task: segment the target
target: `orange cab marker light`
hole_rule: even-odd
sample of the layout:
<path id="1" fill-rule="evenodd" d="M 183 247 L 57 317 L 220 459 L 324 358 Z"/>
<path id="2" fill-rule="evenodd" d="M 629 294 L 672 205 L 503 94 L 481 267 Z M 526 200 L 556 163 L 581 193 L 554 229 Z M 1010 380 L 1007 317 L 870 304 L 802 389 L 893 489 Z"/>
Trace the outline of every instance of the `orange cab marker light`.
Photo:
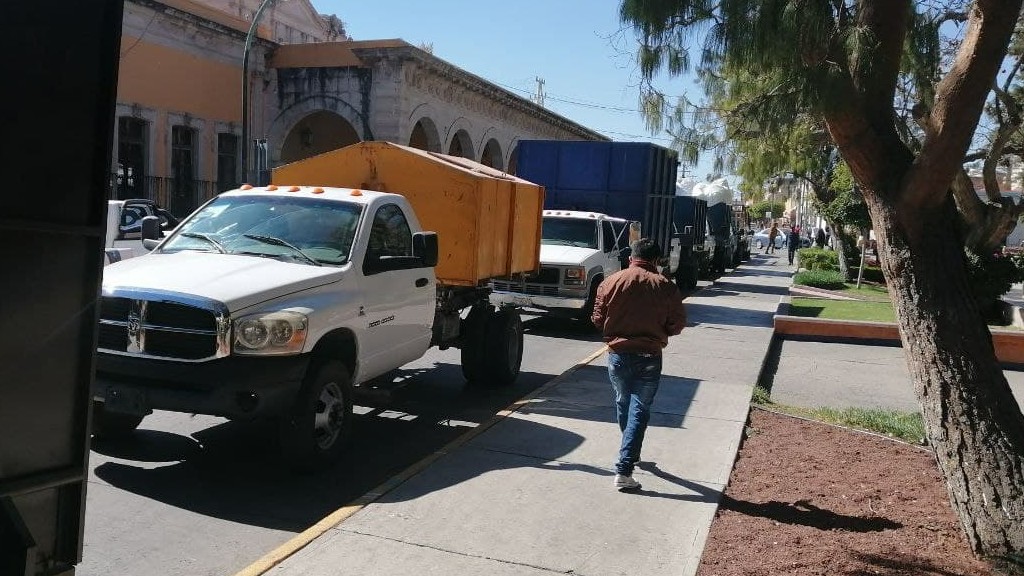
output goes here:
<path id="1" fill-rule="evenodd" d="M 317 187 L 312 190 L 313 195 L 314 194 L 322 194 L 325 192 L 323 188 L 319 187 Z"/>
<path id="2" fill-rule="evenodd" d="M 288 192 L 296 192 L 300 190 L 300 187 L 298 186 L 292 186 L 287 189 Z"/>
<path id="3" fill-rule="evenodd" d="M 275 185 L 271 184 L 271 185 L 266 186 L 266 190 L 271 191 L 275 191 L 279 188 Z"/>
<path id="4" fill-rule="evenodd" d="M 352 196 L 362 196 L 362 191 L 360 190 L 352 190 L 350 194 Z"/>
<path id="5" fill-rule="evenodd" d="M 248 184 L 242 184 L 239 189 L 242 190 L 250 190 L 254 187 L 252 185 Z"/>

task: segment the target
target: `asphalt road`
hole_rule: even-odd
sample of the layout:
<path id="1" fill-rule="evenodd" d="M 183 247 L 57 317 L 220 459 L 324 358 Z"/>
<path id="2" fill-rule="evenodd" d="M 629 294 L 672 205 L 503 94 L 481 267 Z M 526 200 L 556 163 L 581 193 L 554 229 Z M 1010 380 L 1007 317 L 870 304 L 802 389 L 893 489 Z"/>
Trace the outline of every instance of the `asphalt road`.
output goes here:
<path id="1" fill-rule="evenodd" d="M 90 463 L 83 559 L 76 572 L 80 576 L 152 576 L 230 576 L 340 507 L 346 505 L 577 363 L 600 348 L 600 336 L 571 321 L 524 317 L 526 334 L 522 372 L 515 386 L 494 390 L 467 389 L 461 374 L 458 349 L 432 350 L 424 358 L 397 371 L 363 396 L 357 411 L 352 445 L 342 461 L 330 471 L 309 475 L 294 475 L 279 462 L 272 426 L 229 422 L 221 418 L 162 412 L 148 416 L 132 439 L 94 443 Z"/>

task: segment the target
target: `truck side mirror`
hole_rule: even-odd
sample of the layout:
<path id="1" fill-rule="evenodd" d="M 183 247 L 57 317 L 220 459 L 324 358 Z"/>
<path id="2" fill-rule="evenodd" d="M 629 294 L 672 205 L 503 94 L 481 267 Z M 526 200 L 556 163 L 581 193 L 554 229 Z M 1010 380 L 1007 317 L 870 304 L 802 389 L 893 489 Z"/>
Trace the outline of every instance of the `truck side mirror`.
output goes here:
<path id="1" fill-rule="evenodd" d="M 425 267 L 433 267 L 437 265 L 438 261 L 438 240 L 436 232 L 418 232 L 413 234 L 413 256 L 421 259 Z"/>
<path id="2" fill-rule="evenodd" d="M 162 237 L 160 217 L 154 216 L 144 216 L 141 221 L 141 236 L 143 240 L 156 240 Z"/>

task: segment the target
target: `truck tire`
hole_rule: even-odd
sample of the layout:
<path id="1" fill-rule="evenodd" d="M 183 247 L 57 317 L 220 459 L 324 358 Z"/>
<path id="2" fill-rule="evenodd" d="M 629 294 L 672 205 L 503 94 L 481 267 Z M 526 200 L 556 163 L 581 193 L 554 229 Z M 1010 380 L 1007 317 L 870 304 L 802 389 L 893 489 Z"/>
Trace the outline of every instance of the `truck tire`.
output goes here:
<path id="1" fill-rule="evenodd" d="M 677 286 L 680 290 L 691 290 L 697 286 L 698 276 L 697 266 L 693 265 L 682 265 L 677 269 L 674 280 Z"/>
<path id="2" fill-rule="evenodd" d="M 518 310 L 514 308 L 502 308 L 491 314 L 487 320 L 485 341 L 485 362 L 484 379 L 480 383 L 492 386 L 507 386 L 512 384 L 518 376 L 521 367 L 523 351 L 523 330 L 521 318 Z"/>
<path id="3" fill-rule="evenodd" d="M 578 313 L 577 319 L 592 327 L 591 318 L 593 314 L 598 287 L 603 279 L 602 277 L 596 277 L 591 283 L 586 302 L 584 306 Z"/>
<path id="4" fill-rule="evenodd" d="M 284 458 L 297 470 L 310 471 L 324 468 L 336 461 L 344 449 L 351 431 L 353 409 L 351 380 L 348 369 L 339 361 L 326 361 L 311 369 L 290 411 L 280 419 L 280 437 Z"/>
<path id="5" fill-rule="evenodd" d="M 483 378 L 484 366 L 486 365 L 485 352 L 486 331 L 489 317 L 493 314 L 493 308 L 489 305 L 475 305 L 471 309 L 466 318 L 462 320 L 460 329 L 461 335 L 461 365 L 464 378 L 471 383 L 476 383 Z"/>
<path id="6" fill-rule="evenodd" d="M 133 415 L 106 411 L 103 402 L 93 401 L 92 434 L 96 439 L 112 439 L 124 437 L 135 431 L 141 423 L 144 417 Z"/>

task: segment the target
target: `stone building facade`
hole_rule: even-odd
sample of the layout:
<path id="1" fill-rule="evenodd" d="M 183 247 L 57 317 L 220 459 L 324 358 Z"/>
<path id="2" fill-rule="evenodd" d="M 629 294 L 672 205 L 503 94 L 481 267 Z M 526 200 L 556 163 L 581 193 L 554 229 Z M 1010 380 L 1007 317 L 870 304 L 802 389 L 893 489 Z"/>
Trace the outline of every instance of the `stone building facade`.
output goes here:
<path id="1" fill-rule="evenodd" d="M 111 183 L 111 197 L 149 197 L 182 216 L 220 191 L 267 178 L 267 169 L 362 140 L 382 140 L 470 158 L 503 170 L 515 169 L 516 143 L 523 139 L 607 140 L 603 136 L 400 40 L 353 41 L 347 36 L 338 16 L 319 14 L 308 0 L 271 3 L 259 22 L 249 56 L 249 166 L 242 166 L 242 55 L 247 35 L 261 0 L 125 0 Z"/>

